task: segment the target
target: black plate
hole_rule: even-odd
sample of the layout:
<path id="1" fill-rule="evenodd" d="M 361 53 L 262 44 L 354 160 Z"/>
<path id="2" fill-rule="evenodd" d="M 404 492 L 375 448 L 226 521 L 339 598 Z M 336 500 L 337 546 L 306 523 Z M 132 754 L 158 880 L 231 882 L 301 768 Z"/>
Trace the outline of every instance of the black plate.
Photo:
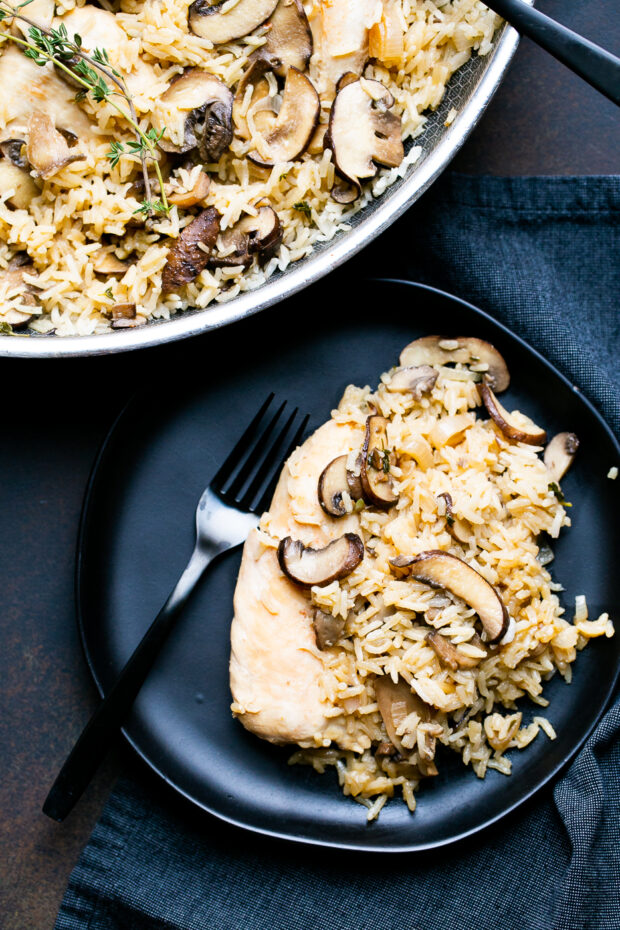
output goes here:
<path id="1" fill-rule="evenodd" d="M 86 656 L 99 690 L 104 693 L 177 580 L 193 547 L 194 510 L 202 490 L 262 400 L 271 389 L 311 413 L 313 429 L 327 418 L 347 383 L 375 384 L 381 372 L 393 365 L 405 343 L 430 331 L 480 336 L 494 343 L 507 359 L 513 381 L 503 403 L 523 408 L 551 433 L 571 429 L 581 437 L 581 451 L 564 484 L 574 526 L 555 544 L 554 576 L 567 586 L 563 598 L 570 617 L 576 594 L 586 593 L 592 616 L 617 600 L 614 559 L 619 547 L 618 483 L 605 478 L 620 451 L 609 429 L 588 402 L 537 353 L 481 311 L 440 291 L 404 282 L 376 281 L 357 284 L 344 311 L 324 284 L 303 293 L 268 314 L 216 333 L 183 351 L 187 374 L 172 384 L 165 370 L 134 399 L 111 431 L 94 470 L 85 500 L 77 565 L 78 612 Z M 417 850 L 445 844 L 476 831 L 514 809 L 552 777 L 585 740 L 610 698 L 618 671 L 620 638 L 596 640 L 578 657 L 570 688 L 558 676 L 545 689 L 552 706 L 545 712 L 559 733 L 552 743 L 542 733 L 527 750 L 511 752 L 513 775 L 509 778 L 491 771 L 482 782 L 450 752 L 443 761 L 440 775 L 422 787 L 414 816 L 399 798 L 386 805 L 378 821 L 367 826 L 363 807 L 341 795 L 333 772 L 320 777 L 309 768 L 285 764 L 291 750 L 276 748 L 247 733 L 231 716 L 228 677 L 229 637 L 233 591 L 241 553 L 236 549 L 213 566 L 179 622 L 129 717 L 124 734 L 143 759 L 184 797 L 221 818 L 256 831 L 305 842 L 378 851 Z M 529 716 L 542 711 L 523 701 Z"/>

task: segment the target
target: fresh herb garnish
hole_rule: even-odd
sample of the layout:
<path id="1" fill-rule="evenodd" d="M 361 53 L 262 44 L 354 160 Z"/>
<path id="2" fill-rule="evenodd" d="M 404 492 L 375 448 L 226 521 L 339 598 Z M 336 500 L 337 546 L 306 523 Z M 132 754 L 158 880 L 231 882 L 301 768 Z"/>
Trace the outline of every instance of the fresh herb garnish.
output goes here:
<path id="1" fill-rule="evenodd" d="M 112 288 L 110 287 L 105 290 L 104 295 L 104 296 L 110 300 L 114 301 L 114 297 L 113 295 Z"/>
<path id="2" fill-rule="evenodd" d="M 0 334 L 2 335 L 13 336 L 17 335 L 10 324 L 4 321 L 0 321 Z"/>
<path id="3" fill-rule="evenodd" d="M 301 213 L 309 219 L 311 219 L 311 208 L 306 201 L 301 201 L 293 204 L 293 209 Z"/>
<path id="4" fill-rule="evenodd" d="M 7 20 L 20 20 L 29 26 L 27 40 L 9 32 L 0 32 L 0 37 L 13 42 L 23 49 L 24 55 L 42 67 L 51 62 L 81 86 L 75 97 L 76 101 L 83 100 L 90 94 L 95 103 L 108 102 L 131 126 L 135 134 L 135 140 L 125 144 L 113 141 L 107 156 L 113 168 L 123 155 L 136 155 L 141 159 L 146 198 L 140 210 L 150 216 L 155 212 L 168 213 L 170 208 L 166 197 L 156 149 L 164 130 L 158 133 L 152 128 L 145 131 L 141 128 L 132 98 L 120 73 L 111 66 L 106 48 L 96 48 L 88 55 L 82 50 L 82 38 L 77 34 L 70 37 L 64 23 L 49 30 L 40 27 L 19 12 L 33 0 L 27 0 L 14 7 L 6 0 L 0 0 L 0 22 Z M 161 200 L 153 201 L 148 168 L 149 164 L 153 166 L 161 194 Z M 127 106 L 127 110 L 116 101 L 117 96 L 123 98 Z"/>
<path id="5" fill-rule="evenodd" d="M 359 499 L 355 501 L 354 508 L 354 512 L 360 512 L 365 509 L 365 502 L 363 499 Z"/>
<path id="6" fill-rule="evenodd" d="M 557 499 L 559 503 L 566 507 L 570 507 L 573 505 L 566 500 L 562 491 L 558 484 L 553 482 L 548 485 L 548 489 L 554 494 Z"/>

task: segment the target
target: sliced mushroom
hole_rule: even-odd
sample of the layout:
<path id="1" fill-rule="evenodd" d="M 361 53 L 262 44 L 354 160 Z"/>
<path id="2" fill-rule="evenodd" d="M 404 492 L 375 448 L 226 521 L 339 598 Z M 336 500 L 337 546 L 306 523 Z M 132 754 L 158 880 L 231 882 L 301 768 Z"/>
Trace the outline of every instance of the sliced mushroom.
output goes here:
<path id="1" fill-rule="evenodd" d="M 469 541 L 471 534 L 467 527 L 466 523 L 462 520 L 454 515 L 452 498 L 449 493 L 445 492 L 438 495 L 439 498 L 443 499 L 445 506 L 445 513 L 448 532 L 459 542 L 465 544 Z"/>
<path id="2" fill-rule="evenodd" d="M 178 238 L 169 250 L 167 260 L 162 273 L 162 292 L 167 293 L 176 290 L 194 280 L 206 267 L 217 240 L 220 226 L 220 214 L 215 208 L 209 207 L 203 211 L 187 226 L 183 229 Z"/>
<path id="3" fill-rule="evenodd" d="M 85 156 L 80 153 L 73 154 L 65 138 L 54 126 L 53 120 L 48 114 L 39 110 L 32 113 L 28 126 L 28 139 L 26 153 L 28 161 L 39 177 L 47 179 L 69 164 L 78 161 L 83 160 Z"/>
<path id="4" fill-rule="evenodd" d="M 483 382 L 479 387 L 479 393 L 488 413 L 504 435 L 511 440 L 538 446 L 543 445 L 546 441 L 547 435 L 545 431 L 533 426 L 531 429 L 517 425 L 512 416 L 501 404 L 487 383 Z"/>
<path id="5" fill-rule="evenodd" d="M 129 269 L 129 264 L 118 259 L 115 254 L 104 249 L 100 249 L 93 257 L 93 268 L 95 273 L 105 275 L 123 275 Z"/>
<path id="6" fill-rule="evenodd" d="M 476 667 L 483 658 L 476 658 L 467 655 L 454 646 L 451 641 L 436 631 L 433 631 L 426 635 L 426 640 L 433 649 L 441 662 L 453 671 L 459 669 L 470 669 Z"/>
<path id="7" fill-rule="evenodd" d="M 288 536 L 281 540 L 278 549 L 278 561 L 283 572 L 292 582 L 303 587 L 310 587 L 316 585 L 325 585 L 348 576 L 362 561 L 364 554 L 364 544 L 357 534 L 347 533 L 320 549 L 307 548 L 303 543 Z"/>
<path id="8" fill-rule="evenodd" d="M 320 109 L 319 96 L 309 79 L 296 68 L 291 67 L 287 74 L 280 110 L 269 131 L 256 137 L 256 150 L 247 156 L 258 165 L 268 166 L 296 159 L 304 152 L 310 141 L 317 125 Z"/>
<path id="9" fill-rule="evenodd" d="M 344 516 L 347 512 L 343 502 L 343 494 L 348 494 L 354 502 L 363 498 L 363 491 L 360 478 L 348 468 L 349 455 L 344 454 L 334 459 L 325 467 L 319 478 L 318 487 L 318 497 L 321 507 L 328 515 L 336 517 Z"/>
<path id="10" fill-rule="evenodd" d="M 433 715 L 432 708 L 419 698 L 411 689 L 407 682 L 401 678 L 395 683 L 389 675 L 377 677 L 374 682 L 375 693 L 380 713 L 390 741 L 402 755 L 406 757 L 411 755 L 414 750 L 403 747 L 402 738 L 397 733 L 398 728 L 410 714 L 416 713 L 422 722 L 431 722 Z"/>
<path id="11" fill-rule="evenodd" d="M 0 150 L 3 156 L 7 159 L 14 165 L 20 168 L 27 169 L 30 167 L 27 159 L 25 150 L 26 144 L 24 139 L 6 139 L 0 142 Z"/>
<path id="12" fill-rule="evenodd" d="M 362 457 L 360 475 L 365 500 L 373 505 L 382 509 L 388 509 L 398 501 L 398 496 L 394 492 L 390 470 L 393 456 L 388 447 L 387 432 L 388 419 L 378 415 L 372 415 L 367 418 L 364 443 L 362 449 Z"/>
<path id="13" fill-rule="evenodd" d="M 0 191 L 5 194 L 10 190 L 14 190 L 11 196 L 4 201 L 16 209 L 27 209 L 30 203 L 40 192 L 35 182 L 29 173 L 11 162 L 6 158 L 1 158 L 0 163 Z"/>
<path id="14" fill-rule="evenodd" d="M 260 207 L 256 216 L 246 216 L 220 236 L 221 252 L 214 255 L 210 261 L 211 266 L 237 266 L 250 264 L 255 254 L 264 259 L 270 258 L 277 250 L 282 240 L 282 231 L 278 216 L 270 206 L 265 205 Z"/>
<path id="15" fill-rule="evenodd" d="M 347 513 L 343 500 L 343 493 L 349 493 L 347 477 L 347 455 L 341 455 L 332 460 L 323 470 L 318 480 L 318 497 L 321 508 L 330 516 L 339 517 L 343 516 Z"/>
<path id="16" fill-rule="evenodd" d="M 501 392 L 509 387 L 510 377 L 507 366 L 502 356 L 489 342 L 473 337 L 448 338 L 440 336 L 427 336 L 414 341 L 404 348 L 400 356 L 400 365 L 405 366 L 417 366 L 421 365 L 442 366 L 458 362 L 482 373 L 488 385 L 496 392 Z"/>
<path id="17" fill-rule="evenodd" d="M 156 129 L 161 132 L 165 128 L 164 135 L 158 144 L 166 152 L 185 153 L 197 147 L 202 160 L 215 163 L 228 147 L 232 139 L 232 118 L 233 94 L 219 78 L 198 68 L 192 68 L 172 83 L 161 98 L 162 111 L 153 122 Z"/>
<path id="18" fill-rule="evenodd" d="M 328 614 L 318 608 L 315 608 L 312 623 L 315 634 L 316 642 L 318 649 L 322 651 L 333 646 L 340 639 L 345 628 L 345 619 Z"/>
<path id="19" fill-rule="evenodd" d="M 360 192 L 359 188 L 355 185 L 350 184 L 344 181 L 335 181 L 331 191 L 331 197 L 336 202 L 345 205 L 352 203 L 359 197 Z"/>
<path id="20" fill-rule="evenodd" d="M 398 392 L 411 393 L 418 402 L 424 394 L 429 393 L 435 385 L 438 375 L 437 370 L 427 365 L 422 366 L 406 367 L 397 369 L 391 376 L 386 385 L 387 390 L 391 392 Z"/>
<path id="21" fill-rule="evenodd" d="M 568 432 L 562 432 L 553 437 L 546 448 L 543 456 L 544 462 L 550 474 L 551 480 L 556 483 L 560 481 L 571 465 L 579 446 L 579 440 L 576 434 Z"/>
<path id="22" fill-rule="evenodd" d="M 336 168 L 341 176 L 361 191 L 361 180 L 373 177 L 377 174 L 377 164 L 392 167 L 399 166 L 405 156 L 401 136 L 401 118 L 390 112 L 395 99 L 379 81 L 361 79 L 347 84 L 338 91 L 331 110 L 325 146 L 332 150 Z"/>
<path id="23" fill-rule="evenodd" d="M 398 574 L 406 574 L 435 588 L 442 588 L 461 598 L 478 614 L 490 644 L 498 642 L 508 631 L 510 619 L 505 604 L 496 590 L 483 576 L 460 558 L 440 550 L 430 550 L 413 557 L 400 557 L 390 560 L 390 564 L 396 569 Z"/>
<path id="24" fill-rule="evenodd" d="M 28 307 L 33 307 L 37 305 L 36 293 L 37 289 L 34 285 L 27 283 L 24 279 L 24 275 L 33 275 L 35 271 L 34 267 L 25 253 L 18 253 L 10 260 L 6 269 L 0 272 L 0 286 L 3 296 L 3 300 L 19 297 L 21 305 Z M 2 311 L 0 315 L 0 320 L 16 328 L 26 326 L 33 318 L 33 314 L 25 310 L 14 308 L 9 308 Z"/>
<path id="25" fill-rule="evenodd" d="M 127 320 L 133 320 L 136 316 L 136 304 L 127 302 L 125 303 L 117 303 L 113 305 L 105 311 L 105 315 L 114 321 Z"/>
<path id="26" fill-rule="evenodd" d="M 250 56 L 250 61 L 260 59 L 267 63 L 269 69 L 279 76 L 284 77 L 291 66 L 304 72 L 312 55 L 313 45 L 312 35 L 306 14 L 300 0 L 279 0 L 268 24 L 269 30 L 266 43 Z"/>
<path id="27" fill-rule="evenodd" d="M 174 189 L 167 191 L 167 198 L 170 203 L 185 209 L 202 203 L 205 199 L 209 191 L 211 184 L 211 179 L 206 173 L 201 171 L 198 175 L 195 183 L 191 190 L 185 191 Z"/>
<path id="28" fill-rule="evenodd" d="M 279 0 L 239 0 L 235 3 L 227 2 L 209 5 L 208 0 L 194 0 L 189 9 L 189 27 L 191 32 L 216 44 L 226 43 L 249 34 L 271 16 Z"/>

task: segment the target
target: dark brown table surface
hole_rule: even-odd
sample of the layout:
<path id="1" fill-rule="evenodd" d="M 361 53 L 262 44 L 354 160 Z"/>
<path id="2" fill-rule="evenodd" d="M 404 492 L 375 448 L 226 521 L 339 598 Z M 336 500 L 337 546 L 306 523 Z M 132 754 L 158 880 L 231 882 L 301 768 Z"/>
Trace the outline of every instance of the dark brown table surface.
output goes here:
<path id="1" fill-rule="evenodd" d="M 85 484 L 97 447 L 124 398 L 128 382 L 136 383 L 148 352 L 127 357 L 68 361 L 11 360 L 2 362 L 4 393 L 0 439 L 0 626 L 1 630 L 0 671 L 2 706 L 0 729 L 2 839 L 0 925 L 5 930 L 45 930 L 51 928 L 69 875 L 119 770 L 138 765 L 122 747 L 116 749 L 72 816 L 60 826 L 41 815 L 40 806 L 60 764 L 95 705 L 96 696 L 83 661 L 76 629 L 73 600 L 73 568 L 77 527 Z M 528 41 L 522 41 L 508 75 L 480 125 L 454 162 L 454 168 L 467 173 L 503 175 L 618 173 L 620 165 L 620 111 Z M 616 0 L 541 0 L 539 8 L 620 55 L 620 24 Z"/>

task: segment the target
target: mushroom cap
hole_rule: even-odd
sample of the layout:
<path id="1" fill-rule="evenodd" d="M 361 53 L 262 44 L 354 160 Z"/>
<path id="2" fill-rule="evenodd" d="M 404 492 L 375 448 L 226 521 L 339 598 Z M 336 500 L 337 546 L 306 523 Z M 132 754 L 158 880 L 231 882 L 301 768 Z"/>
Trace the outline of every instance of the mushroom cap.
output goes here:
<path id="1" fill-rule="evenodd" d="M 313 50 L 313 39 L 307 16 L 300 0 L 280 0 L 268 22 L 269 30 L 265 44 L 250 56 L 250 61 L 260 59 L 268 63 L 270 69 L 280 77 L 284 77 L 291 66 L 305 72 Z"/>
<path id="2" fill-rule="evenodd" d="M 296 68 L 291 67 L 287 74 L 280 110 L 269 131 L 255 138 L 257 150 L 249 153 L 248 157 L 257 164 L 270 167 L 275 164 L 294 160 L 304 152 L 310 141 L 317 126 L 320 110 L 320 102 L 319 97 L 310 80 Z"/>
<path id="3" fill-rule="evenodd" d="M 18 138 L 8 139 L 0 141 L 0 151 L 4 157 L 17 167 L 25 169 L 29 169 L 29 164 L 25 152 L 25 139 Z"/>
<path id="4" fill-rule="evenodd" d="M 416 400 L 420 400 L 422 395 L 431 391 L 435 384 L 438 376 L 437 370 L 427 365 L 420 366 L 409 366 L 397 369 L 386 383 L 386 387 L 389 392 L 396 392 L 411 393 Z"/>
<path id="5" fill-rule="evenodd" d="M 343 493 L 349 493 L 347 466 L 348 455 L 344 454 L 335 458 L 324 468 L 319 477 L 317 491 L 320 506 L 327 515 L 335 517 L 343 517 L 347 512 L 342 498 Z"/>
<path id="6" fill-rule="evenodd" d="M 501 392 L 509 387 L 510 375 L 506 363 L 499 351 L 490 343 L 475 337 L 448 337 L 433 335 L 415 340 L 403 349 L 400 356 L 400 366 L 441 366 L 456 363 L 482 368 L 485 380 L 494 391 Z"/>
<path id="7" fill-rule="evenodd" d="M 13 256 L 6 269 L 0 272 L 0 287 L 3 292 L 3 298 L 7 299 L 19 296 L 21 305 L 34 307 L 37 303 L 36 294 L 37 288 L 24 280 L 24 274 L 33 275 L 35 271 L 34 266 L 27 255 L 22 252 Z M 17 328 L 27 325 L 33 318 L 33 314 L 25 310 L 12 307 L 4 308 L 0 317 L 1 321 Z"/>
<path id="8" fill-rule="evenodd" d="M 362 561 L 364 554 L 364 545 L 360 537 L 353 533 L 347 533 L 331 542 L 321 549 L 315 549 L 306 546 L 300 541 L 287 536 L 280 541 L 277 554 L 281 570 L 292 582 L 302 587 L 311 587 L 317 585 L 325 585 L 348 576 Z"/>
<path id="9" fill-rule="evenodd" d="M 278 0 L 240 0 L 234 6 L 224 9 L 227 3 L 209 4 L 207 0 L 195 0 L 189 7 L 188 19 L 191 32 L 216 44 L 222 44 L 247 35 L 253 31 L 270 17 L 276 7 Z"/>
<path id="10" fill-rule="evenodd" d="M 506 606 L 495 588 L 475 569 L 458 557 L 441 550 L 428 550 L 413 557 L 399 556 L 389 562 L 395 568 L 398 574 L 406 574 L 433 587 L 441 587 L 465 601 L 478 615 L 488 638 L 488 643 L 495 643 L 501 640 L 508 631 L 510 620 Z"/>
<path id="11" fill-rule="evenodd" d="M 203 211 L 187 226 L 182 230 L 178 238 L 171 247 L 162 274 L 162 291 L 166 293 L 177 290 L 195 279 L 206 267 L 218 236 L 221 218 L 219 212 L 212 206 Z"/>
<path id="12" fill-rule="evenodd" d="M 576 434 L 569 432 L 562 432 L 554 436 L 550 441 L 545 450 L 543 458 L 545 464 L 549 472 L 552 481 L 559 482 L 570 467 L 579 448 L 579 440 Z"/>
<path id="13" fill-rule="evenodd" d="M 545 444 L 547 437 L 546 431 L 534 426 L 530 428 L 519 425 L 514 421 L 514 417 L 501 404 L 488 384 L 484 380 L 478 387 L 481 399 L 490 416 L 505 436 L 513 441 L 539 446 Z"/>
<path id="14" fill-rule="evenodd" d="M 232 139 L 232 118 L 233 94 L 219 78 L 198 68 L 191 68 L 172 83 L 162 96 L 160 111 L 153 120 L 155 128 L 160 131 L 165 128 L 165 134 L 159 142 L 160 147 L 167 152 L 185 153 L 197 147 L 204 161 L 217 161 L 228 147 Z"/>
<path id="15" fill-rule="evenodd" d="M 237 266 L 250 264 L 255 253 L 264 259 L 270 257 L 277 251 L 282 239 L 282 230 L 277 213 L 269 205 L 262 205 L 255 216 L 248 215 L 243 218 L 230 229 L 221 235 L 220 239 L 223 255 L 214 254 L 209 263 L 214 266 Z"/>
<path id="16" fill-rule="evenodd" d="M 388 420 L 384 416 L 372 415 L 367 418 L 365 437 L 362 449 L 361 458 L 360 476 L 364 499 L 369 503 L 381 509 L 388 509 L 398 502 L 398 495 L 393 492 L 392 480 L 389 474 L 390 462 L 390 451 L 388 446 L 387 431 Z"/>
<path id="17" fill-rule="evenodd" d="M 45 179 L 50 178 L 64 167 L 76 161 L 84 160 L 85 156 L 78 152 L 73 153 L 64 134 L 57 130 L 52 119 L 47 113 L 37 109 L 31 115 L 28 126 L 28 138 L 26 153 L 28 160 L 38 177 Z"/>
<path id="18" fill-rule="evenodd" d="M 400 165 L 405 155 L 401 136 L 401 118 L 388 111 L 394 104 L 394 97 L 379 81 L 362 79 L 347 82 L 339 89 L 331 109 L 328 132 L 324 144 L 332 150 L 335 164 L 340 175 L 359 189 L 361 180 L 375 176 L 378 164 L 393 168 Z"/>

